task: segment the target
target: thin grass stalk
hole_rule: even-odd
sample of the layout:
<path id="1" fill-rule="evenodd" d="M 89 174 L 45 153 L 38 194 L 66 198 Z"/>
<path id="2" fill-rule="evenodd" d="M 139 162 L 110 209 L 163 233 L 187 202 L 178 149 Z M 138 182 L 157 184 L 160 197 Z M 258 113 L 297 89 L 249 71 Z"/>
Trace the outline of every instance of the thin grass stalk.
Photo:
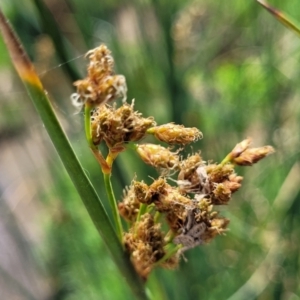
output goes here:
<path id="1" fill-rule="evenodd" d="M 0 30 L 8 49 L 13 63 L 42 121 L 63 163 L 84 204 L 93 222 L 109 251 L 119 270 L 124 277 L 136 298 L 136 299 L 143 300 L 147 299 L 142 281 L 136 273 L 129 259 L 129 256 L 125 253 L 102 204 L 100 199 L 90 181 L 84 172 L 57 118 L 46 93 L 43 88 L 42 84 L 33 66 L 16 35 L 13 31 L 0 9 Z"/>
<path id="2" fill-rule="evenodd" d="M 106 173 L 103 174 L 104 178 L 105 187 L 108 198 L 112 212 L 114 221 L 116 228 L 116 232 L 121 242 L 122 242 L 123 230 L 121 221 L 120 216 L 119 212 L 118 214 L 118 209 L 117 204 L 113 190 L 111 182 L 111 174 L 105 174 Z"/>
<path id="3" fill-rule="evenodd" d="M 92 106 L 85 104 L 85 132 L 87 141 L 90 148 L 101 166 L 104 177 L 105 188 L 113 215 L 114 222 L 116 227 L 116 232 L 121 242 L 122 242 L 123 230 L 120 216 L 118 210 L 116 199 L 113 190 L 111 182 L 111 171 L 112 163 L 107 163 L 99 151 L 97 146 L 93 142 L 91 128 L 91 116 Z M 99 155 L 102 158 L 99 162 Z"/>
<path id="4" fill-rule="evenodd" d="M 297 22 L 293 20 L 288 16 L 279 10 L 271 6 L 267 3 L 265 1 L 259 0 L 255 0 L 263 7 L 278 20 L 284 25 L 288 28 L 293 31 L 300 36 L 300 26 Z"/>

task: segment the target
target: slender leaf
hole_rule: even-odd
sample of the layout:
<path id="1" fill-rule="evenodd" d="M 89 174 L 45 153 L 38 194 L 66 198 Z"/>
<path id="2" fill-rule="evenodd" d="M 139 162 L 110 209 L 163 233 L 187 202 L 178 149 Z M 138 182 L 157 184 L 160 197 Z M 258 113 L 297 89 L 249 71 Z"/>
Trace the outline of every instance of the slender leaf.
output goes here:
<path id="1" fill-rule="evenodd" d="M 35 72 L 34 68 L 17 37 L 0 9 L 0 29 L 10 54 L 13 63 L 20 77 L 23 82 L 34 105 L 43 122 L 46 129 L 66 169 L 78 192 L 94 224 L 109 250 L 112 257 L 120 271 L 122 273 L 137 299 L 147 299 L 143 285 L 140 279 L 134 270 L 128 256 L 123 250 L 122 246 L 113 228 L 105 210 L 91 183 L 84 172 L 65 134 L 62 129 L 40 80 Z"/>
<path id="2" fill-rule="evenodd" d="M 56 49 L 60 49 L 58 50 L 57 55 L 62 63 L 62 67 L 69 76 L 72 81 L 76 80 L 80 77 L 79 74 L 72 64 L 71 62 L 65 63 L 63 62 L 69 61 L 68 49 L 66 48 L 65 38 L 58 29 L 59 26 L 54 18 L 52 14 L 44 2 L 40 0 L 33 0 L 40 14 L 40 20 L 42 24 L 43 28 L 51 37 L 53 42 Z"/>
<path id="3" fill-rule="evenodd" d="M 260 0 L 257 0 L 258 3 L 262 6 L 284 25 L 299 35 L 300 35 L 300 25 L 298 24 L 289 17 L 277 9 L 272 7 L 264 1 Z"/>

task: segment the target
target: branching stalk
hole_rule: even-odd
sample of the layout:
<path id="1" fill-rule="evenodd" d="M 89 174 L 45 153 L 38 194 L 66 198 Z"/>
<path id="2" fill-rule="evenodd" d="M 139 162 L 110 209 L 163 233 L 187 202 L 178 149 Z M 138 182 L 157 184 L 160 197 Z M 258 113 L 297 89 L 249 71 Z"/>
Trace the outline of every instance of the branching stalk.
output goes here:
<path id="1" fill-rule="evenodd" d="M 8 49 L 13 63 L 20 77 L 23 82 L 32 101 L 65 167 L 85 206 L 96 228 L 101 236 L 118 268 L 127 282 L 136 298 L 136 299 L 143 300 L 147 299 L 142 281 L 136 273 L 129 259 L 128 255 L 124 251 L 104 208 L 94 188 L 82 168 L 57 118 L 52 106 L 39 78 L 33 66 L 16 35 L 0 9 L 0 30 Z"/>
<path id="2" fill-rule="evenodd" d="M 106 192 L 109 200 L 110 206 L 112 210 L 113 217 L 116 228 L 117 234 L 122 244 L 123 229 L 120 217 L 118 210 L 117 204 L 113 190 L 111 182 L 111 175 L 109 174 L 105 174 L 104 172 L 104 180 Z"/>
<path id="3" fill-rule="evenodd" d="M 86 137 L 88 144 L 96 159 L 101 167 L 103 173 L 106 174 L 110 174 L 111 172 L 111 168 L 108 164 L 103 156 L 99 150 L 98 147 L 95 146 L 93 142 L 91 128 L 91 112 L 93 107 L 87 103 L 86 105 L 85 103 L 85 117 L 84 115 L 85 131 Z"/>

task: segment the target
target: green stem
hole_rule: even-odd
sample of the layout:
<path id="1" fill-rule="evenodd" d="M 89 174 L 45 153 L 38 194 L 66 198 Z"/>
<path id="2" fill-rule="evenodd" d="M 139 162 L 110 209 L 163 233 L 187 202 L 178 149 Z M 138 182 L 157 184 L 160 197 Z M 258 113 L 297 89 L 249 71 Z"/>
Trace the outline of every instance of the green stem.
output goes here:
<path id="1" fill-rule="evenodd" d="M 101 167 L 103 173 L 106 174 L 110 174 L 111 172 L 111 167 L 109 166 L 104 158 L 98 148 L 93 142 L 91 127 L 91 112 L 93 108 L 90 104 L 85 104 L 84 125 L 85 123 L 85 133 L 88 144 L 94 155 L 96 159 Z"/>
<path id="2" fill-rule="evenodd" d="M 159 219 L 161 215 L 159 211 L 156 211 L 154 217 L 154 221 L 156 225 L 159 221 Z"/>
<path id="3" fill-rule="evenodd" d="M 150 299 L 161 300 L 167 300 L 169 299 L 167 293 L 165 289 L 165 286 L 159 278 L 157 273 L 153 272 L 149 278 L 148 277 L 148 281 L 149 297 Z"/>
<path id="4" fill-rule="evenodd" d="M 150 214 L 153 210 L 154 210 L 155 206 L 153 203 L 149 205 L 147 205 L 147 209 L 146 212 Z"/>
<path id="5" fill-rule="evenodd" d="M 148 205 L 144 203 L 141 203 L 140 205 L 138 214 L 135 222 L 134 232 L 135 236 L 137 234 L 138 224 L 141 218 L 141 216 L 147 212 Z"/>
<path id="6" fill-rule="evenodd" d="M 182 245 L 180 244 L 176 246 L 170 250 L 159 260 L 154 264 L 154 267 L 159 265 L 170 258 L 171 257 L 179 250 L 182 248 Z"/>
<path id="7" fill-rule="evenodd" d="M 113 190 L 110 178 L 111 178 L 111 174 L 105 174 L 104 172 L 104 180 L 106 192 L 109 200 L 110 206 L 112 210 L 113 217 L 116 228 L 117 234 L 121 242 L 122 242 L 123 232 L 122 224 L 118 210 L 117 204 Z"/>
<path id="8" fill-rule="evenodd" d="M 155 130 L 155 127 L 152 127 L 146 130 L 148 131 L 145 131 L 149 134 L 154 134 Z"/>
<path id="9" fill-rule="evenodd" d="M 82 168 L 58 121 L 46 96 L 41 94 L 41 91 L 32 86 L 25 83 L 26 87 L 47 130 L 65 167 L 79 194 L 93 222 L 108 248 L 116 264 L 120 270 L 138 299 L 147 299 L 144 293 L 143 285 L 134 270 L 129 260 L 128 254 L 124 252 L 120 243 L 120 234 L 117 235 L 107 215 L 105 210 L 90 181 L 87 177 Z M 109 174 L 104 174 L 104 177 L 108 177 L 108 183 L 110 186 Z"/>
<path id="10" fill-rule="evenodd" d="M 223 166 L 228 163 L 231 162 L 231 158 L 232 159 L 229 153 L 222 161 L 220 164 L 222 166 Z"/>
<path id="11" fill-rule="evenodd" d="M 8 49 L 13 63 L 27 90 L 28 94 L 34 105 L 55 147 L 60 158 L 80 196 L 93 222 L 109 251 L 114 261 L 136 297 L 136 299 L 143 300 L 147 299 L 144 288 L 144 284 L 135 271 L 131 263 L 128 255 L 123 249 L 104 208 L 101 201 L 81 165 L 57 118 L 50 101 L 36 73 L 32 64 L 15 34 L 0 9 L 0 30 Z"/>
<path id="12" fill-rule="evenodd" d="M 146 213 L 147 211 L 148 205 L 144 203 L 141 203 L 138 214 L 136 221 L 137 222 L 139 222 L 142 215 Z"/>
<path id="13" fill-rule="evenodd" d="M 166 234 L 164 239 L 166 243 L 171 243 L 173 239 L 175 236 L 174 232 L 171 230 L 169 230 L 167 234 Z"/>
<path id="14" fill-rule="evenodd" d="M 92 138 L 91 127 L 91 120 L 90 115 L 91 117 L 92 106 L 91 106 L 87 104 L 86 103 L 85 108 L 84 116 L 85 130 L 86 137 L 89 147 L 92 149 L 96 149 L 96 147 L 93 142 Z"/>
<path id="15" fill-rule="evenodd" d="M 129 149 L 136 151 L 138 147 L 138 144 L 132 143 L 133 142 L 129 142 L 126 144 L 126 148 Z"/>

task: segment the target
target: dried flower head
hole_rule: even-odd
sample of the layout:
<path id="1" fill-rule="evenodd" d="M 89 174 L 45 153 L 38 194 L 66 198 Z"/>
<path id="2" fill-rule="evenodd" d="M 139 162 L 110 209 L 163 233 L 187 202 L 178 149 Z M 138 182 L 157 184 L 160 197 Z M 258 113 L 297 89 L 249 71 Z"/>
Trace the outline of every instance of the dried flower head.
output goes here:
<path id="1" fill-rule="evenodd" d="M 233 163 L 243 166 L 251 166 L 267 156 L 275 152 L 274 148 L 270 146 L 266 146 L 262 147 L 256 148 L 251 148 L 246 150 L 238 157 L 234 159 L 233 158 Z"/>
<path id="2" fill-rule="evenodd" d="M 249 148 L 252 141 L 249 137 L 236 145 L 220 164 L 208 163 L 203 160 L 199 153 L 193 154 L 184 159 L 178 155 L 181 149 L 174 152 L 167 148 L 154 144 L 133 145 L 127 148 L 134 148 L 143 161 L 161 171 L 160 176 L 149 185 L 141 181 L 133 180 L 125 192 L 122 201 L 118 203 L 118 211 L 128 224 L 128 232 L 123 232 L 123 241 L 137 273 L 145 280 L 153 268 L 158 265 L 168 268 L 177 267 L 181 252 L 209 242 L 217 236 L 225 233 L 229 224 L 229 220 L 221 216 L 214 208 L 218 205 L 227 205 L 236 191 L 241 187 L 243 177 L 237 175 L 234 169 L 235 165 L 250 166 L 275 151 L 271 146 L 256 148 Z M 111 53 L 104 44 L 86 53 L 89 60 L 88 73 L 87 78 L 74 82 L 78 92 L 72 95 L 73 103 L 78 106 L 86 105 L 85 123 L 89 145 L 98 160 L 104 173 L 110 175 L 112 165 L 119 152 L 126 150 L 126 143 L 139 141 L 147 134 L 153 134 L 158 140 L 171 145 L 177 144 L 185 146 L 202 138 L 202 133 L 196 128 L 186 128 L 182 125 L 171 123 L 157 126 L 153 117 L 145 118 L 138 112 L 134 110 L 134 100 L 131 105 L 125 102 L 118 108 L 115 104 L 111 106 L 106 102 L 122 97 L 125 101 L 127 92 L 125 76 L 114 74 L 114 61 Z M 105 142 L 109 150 L 106 160 L 97 147 L 101 142 Z M 116 221 L 119 236 L 122 236 L 122 226 Z M 177 180 L 170 178 L 178 172 Z M 112 191 L 108 189 L 108 193 L 111 198 Z M 177 183 L 171 185 L 168 180 Z M 162 229 L 168 229 L 167 235 Z M 92 110 L 91 115 L 87 114 Z"/>
<path id="3" fill-rule="evenodd" d="M 141 203 L 145 203 L 150 204 L 157 201 L 157 199 L 166 193 L 169 186 L 164 178 L 160 177 L 156 180 L 149 186 L 143 182 L 134 181 L 134 188 L 135 194 L 137 198 Z"/>
<path id="4" fill-rule="evenodd" d="M 250 144 L 252 143 L 252 139 L 250 138 L 248 138 L 237 144 L 236 145 L 230 153 L 230 157 L 233 159 L 240 156 L 245 150 L 249 148 Z"/>
<path id="5" fill-rule="evenodd" d="M 164 237 L 159 224 L 155 224 L 153 216 L 147 213 L 141 217 L 141 220 L 134 224 L 130 231 L 124 235 L 124 243 L 127 250 L 131 255 L 131 259 L 135 268 L 137 272 L 142 278 L 146 279 L 153 267 L 155 263 L 161 259 L 165 255 L 164 244 L 165 246 Z"/>
<path id="6" fill-rule="evenodd" d="M 153 202 L 152 199 L 152 194 L 148 185 L 143 182 L 134 181 L 132 185 L 135 195 L 136 199 L 141 203 L 151 204 Z"/>
<path id="7" fill-rule="evenodd" d="M 80 107 L 86 103 L 92 106 L 96 106 L 122 97 L 124 102 L 126 98 L 127 89 L 125 77 L 122 75 L 115 75 L 113 69 L 114 65 L 114 61 L 110 51 L 105 45 L 100 45 L 100 46 L 88 52 L 86 56 L 90 61 L 88 68 L 88 75 L 85 79 L 76 81 L 74 85 L 77 89 L 76 93 L 72 94 L 71 99 L 74 106 Z"/>
<path id="8" fill-rule="evenodd" d="M 182 252 L 195 247 L 199 245 L 204 243 L 204 238 L 203 240 L 202 236 L 205 232 L 207 227 L 205 223 L 203 222 L 197 222 L 195 218 L 196 208 L 195 210 L 189 209 L 186 216 L 185 221 L 181 229 L 181 230 L 180 234 L 176 236 L 173 240 L 175 244 L 180 244 L 184 247 L 183 248 L 179 250 Z"/>
<path id="9" fill-rule="evenodd" d="M 118 207 L 120 215 L 127 221 L 130 222 L 134 222 L 136 218 L 137 217 L 141 202 L 137 199 L 134 188 L 134 184 L 131 184 L 129 188 L 127 188 L 124 192 L 124 196 L 122 202 L 118 202 Z"/>
<path id="10" fill-rule="evenodd" d="M 176 235 L 173 241 L 176 244 L 180 244 L 183 246 L 180 250 L 180 254 L 181 253 L 187 250 L 206 243 L 210 242 L 215 236 L 219 234 L 223 234 L 226 230 L 229 220 L 218 216 L 218 212 L 213 211 L 213 206 L 208 198 L 203 198 L 198 195 L 194 200 L 193 206 L 189 206 L 185 207 L 184 214 L 184 218 L 181 226 L 178 230 Z"/>
<path id="11" fill-rule="evenodd" d="M 270 146 L 266 146 L 257 148 L 249 148 L 250 145 L 252 141 L 250 138 L 248 138 L 237 144 L 231 152 L 227 155 L 226 160 L 231 162 L 237 165 L 246 166 L 251 166 L 255 163 L 267 156 L 275 152 L 274 148 Z"/>
<path id="12" fill-rule="evenodd" d="M 178 176 L 178 180 L 177 183 L 181 190 L 187 193 L 196 193 L 205 195 L 210 193 L 211 191 L 211 185 L 208 179 L 208 177 L 205 164 L 198 164 L 194 165 L 198 167 L 193 167 L 189 168 L 189 163 L 186 163 L 182 162 L 181 167 L 181 171 Z M 190 160 L 191 162 L 191 159 L 187 159 Z"/>
<path id="13" fill-rule="evenodd" d="M 147 129 L 154 125 L 155 121 L 151 117 L 147 118 L 143 118 L 141 113 L 134 110 L 134 101 L 132 104 L 124 103 L 121 107 L 117 108 L 114 106 L 104 105 L 94 109 L 91 120 L 92 136 L 94 144 L 99 144 L 103 139 L 109 148 L 117 147 L 127 142 L 134 142 L 140 140 L 145 136 Z"/>
<path id="14" fill-rule="evenodd" d="M 159 169 L 172 170 L 177 169 L 179 165 L 179 157 L 177 153 L 178 152 L 172 152 L 168 149 L 159 145 L 151 144 L 143 144 L 137 146 L 137 152 L 143 161 L 147 164 Z"/>
<path id="15" fill-rule="evenodd" d="M 222 164 L 217 165 L 215 164 L 211 164 L 206 167 L 206 172 L 207 170 L 209 184 L 211 188 L 210 199 L 214 205 L 223 205 L 228 203 L 232 197 L 232 193 L 236 192 L 240 188 L 243 177 L 237 176 L 234 172 L 233 165 L 229 164 L 222 165 Z"/>
<path id="16" fill-rule="evenodd" d="M 177 125 L 173 123 L 169 123 L 163 125 L 154 127 L 149 129 L 148 133 L 154 134 L 155 137 L 159 140 L 167 143 L 171 145 L 173 144 L 177 144 L 186 145 L 196 141 L 202 138 L 203 136 L 201 132 L 196 128 L 195 127 L 191 128 L 187 128 L 182 125 Z"/>

